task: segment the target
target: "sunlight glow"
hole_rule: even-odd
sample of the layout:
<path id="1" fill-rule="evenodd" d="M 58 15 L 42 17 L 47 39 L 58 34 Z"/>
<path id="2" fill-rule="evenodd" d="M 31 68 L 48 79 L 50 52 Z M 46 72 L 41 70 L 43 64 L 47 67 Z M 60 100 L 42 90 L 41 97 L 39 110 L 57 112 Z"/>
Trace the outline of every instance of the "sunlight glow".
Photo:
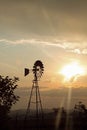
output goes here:
<path id="1" fill-rule="evenodd" d="M 85 73 L 85 72 L 84 68 L 79 65 L 78 62 L 74 62 L 72 63 L 71 63 L 65 66 L 64 67 L 60 72 L 63 76 L 64 74 L 65 80 L 66 81 L 68 81 L 73 80 L 71 81 L 76 80 L 77 76 L 84 75 Z"/>

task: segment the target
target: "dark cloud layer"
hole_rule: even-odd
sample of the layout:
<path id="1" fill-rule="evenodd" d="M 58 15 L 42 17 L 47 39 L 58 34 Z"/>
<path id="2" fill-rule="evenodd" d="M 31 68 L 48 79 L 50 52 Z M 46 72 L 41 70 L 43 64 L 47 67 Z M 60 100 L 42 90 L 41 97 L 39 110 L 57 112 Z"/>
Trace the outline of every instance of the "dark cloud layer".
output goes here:
<path id="1" fill-rule="evenodd" d="M 40 90 L 42 101 L 43 107 L 46 108 L 60 107 L 60 104 L 64 105 L 63 106 L 63 107 L 67 107 L 68 97 L 70 90 L 69 88 L 63 88 L 65 87 L 61 88 L 61 87 L 57 89 L 54 89 L 43 91 Z M 70 106 L 72 106 L 69 108 L 74 108 L 74 105 L 78 103 L 80 101 L 82 101 L 87 107 L 87 101 L 86 103 L 87 95 L 87 87 L 81 87 L 77 88 L 72 88 L 71 91 L 71 97 L 69 97 L 69 99 L 71 98 Z M 24 108 L 26 109 L 28 103 L 30 91 L 30 88 L 19 88 L 16 93 L 20 96 L 20 101 L 12 108 L 15 109 L 19 109 Z M 64 104 L 61 103 L 64 101 Z"/>
<path id="2" fill-rule="evenodd" d="M 87 1 L 85 0 L 43 0 L 14 0 L 1 0 L 0 3 L 0 36 L 3 37 L 9 37 L 18 39 L 16 38 L 20 37 L 33 37 L 37 36 L 54 37 L 61 37 L 66 40 L 67 39 L 72 40 L 72 36 L 75 40 L 81 40 L 86 39 L 87 29 L 87 7 L 86 9 Z"/>

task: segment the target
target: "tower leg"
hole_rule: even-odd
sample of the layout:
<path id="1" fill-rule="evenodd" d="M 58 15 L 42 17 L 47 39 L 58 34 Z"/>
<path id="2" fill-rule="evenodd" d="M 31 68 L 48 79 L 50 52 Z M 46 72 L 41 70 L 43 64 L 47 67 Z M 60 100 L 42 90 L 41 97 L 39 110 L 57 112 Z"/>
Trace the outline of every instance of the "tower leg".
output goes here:
<path id="1" fill-rule="evenodd" d="M 38 86 L 36 86 L 36 118 L 38 118 L 38 113 L 39 115 L 38 111 L 39 113 L 38 108 Z"/>
<path id="2" fill-rule="evenodd" d="M 40 105 L 41 115 L 43 118 L 43 111 L 41 99 L 39 88 L 39 85 L 38 88 L 38 96 Z"/>
<path id="3" fill-rule="evenodd" d="M 30 108 L 32 96 L 33 91 L 34 87 L 34 83 L 33 82 L 32 88 L 30 94 L 30 96 L 27 109 L 25 116 L 25 121 L 27 118 L 29 112 L 30 114 Z"/>
<path id="4" fill-rule="evenodd" d="M 34 124 L 33 123 L 32 128 L 36 126 L 37 129 L 39 130 L 40 128 L 40 126 L 42 123 L 41 119 L 43 119 L 43 112 L 41 100 L 39 88 L 38 83 L 37 81 L 33 81 L 33 84 L 31 89 L 30 96 L 27 109 L 25 116 L 25 122 L 24 120 L 25 129 L 29 126 L 31 126 L 33 120 Z M 31 106 L 34 102 L 35 106 L 35 115 L 32 115 L 31 110 Z M 34 101 L 32 101 L 33 99 L 34 97 Z M 32 118 L 30 118 L 31 115 Z M 31 122 L 30 124 L 28 123 Z"/>

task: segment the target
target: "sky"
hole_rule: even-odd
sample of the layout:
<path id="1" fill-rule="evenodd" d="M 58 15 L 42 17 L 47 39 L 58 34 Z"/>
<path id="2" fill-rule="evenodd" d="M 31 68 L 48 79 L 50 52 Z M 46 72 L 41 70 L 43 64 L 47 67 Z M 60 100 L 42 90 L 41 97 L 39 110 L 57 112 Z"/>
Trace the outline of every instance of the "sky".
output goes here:
<path id="1" fill-rule="evenodd" d="M 87 0 L 0 0 L 0 60 L 0 74 L 4 76 L 8 75 L 11 77 L 15 76 L 19 77 L 20 81 L 18 83 L 19 86 L 17 91 L 20 95 L 20 103 L 22 98 L 23 100 L 28 99 L 29 94 L 25 95 L 23 93 L 28 88 L 30 89 L 32 85 L 32 81 L 33 77 L 32 73 L 25 77 L 24 76 L 24 68 L 28 68 L 32 69 L 33 66 L 36 60 L 41 60 L 44 65 L 44 73 L 40 81 L 40 88 L 43 96 L 43 101 L 46 107 L 57 107 L 56 103 L 54 103 L 54 100 L 59 100 L 66 97 L 65 91 L 71 91 L 67 88 L 71 87 L 73 91 L 77 92 L 75 101 L 75 94 L 73 97 L 73 104 L 78 100 L 82 100 L 84 103 L 87 96 L 84 92 L 87 91 L 87 60 L 86 62 L 87 56 L 87 5 Z M 65 77 L 60 72 L 64 66 L 69 65 L 76 62 L 84 69 L 85 73 L 84 75 L 80 74 L 80 76 L 74 75 L 73 80 L 64 81 Z M 59 93 L 61 89 L 62 93 L 59 99 Z M 58 90 L 58 94 L 54 93 Z M 21 106 L 21 102 L 17 107 Z M 79 92 L 79 89 L 83 90 Z M 61 104 L 61 102 L 57 105 Z"/>

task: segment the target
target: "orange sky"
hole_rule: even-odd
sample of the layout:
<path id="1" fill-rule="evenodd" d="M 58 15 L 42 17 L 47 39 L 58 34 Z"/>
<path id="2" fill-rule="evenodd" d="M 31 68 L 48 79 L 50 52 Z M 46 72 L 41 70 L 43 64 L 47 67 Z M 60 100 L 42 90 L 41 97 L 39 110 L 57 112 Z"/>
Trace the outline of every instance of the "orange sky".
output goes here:
<path id="1" fill-rule="evenodd" d="M 42 86 L 42 90 L 45 91 L 56 89 L 64 87 L 72 86 L 74 88 L 80 87 L 82 88 L 87 87 L 87 33 L 86 28 L 87 30 L 87 1 L 83 0 L 66 0 L 62 1 L 58 0 L 59 1 L 53 0 L 27 0 L 20 0 L 16 1 L 12 0 L 2 0 L 4 1 L 0 1 L 0 74 L 4 76 L 8 75 L 11 77 L 15 76 L 19 77 L 20 80 L 18 84 L 19 84 L 19 88 L 24 87 L 22 88 L 30 87 L 32 84 L 33 75 L 29 74 L 28 76 L 24 77 L 24 68 L 28 68 L 32 69 L 33 66 L 36 60 L 40 60 L 43 62 L 44 66 L 44 73 L 42 77 L 40 82 L 40 86 Z M 74 75 L 74 79 L 72 83 L 70 79 L 68 82 L 64 82 L 65 76 L 59 73 L 64 67 L 65 66 L 69 65 L 73 62 L 77 62 L 85 71 L 85 75 L 79 74 L 79 76 Z"/>

